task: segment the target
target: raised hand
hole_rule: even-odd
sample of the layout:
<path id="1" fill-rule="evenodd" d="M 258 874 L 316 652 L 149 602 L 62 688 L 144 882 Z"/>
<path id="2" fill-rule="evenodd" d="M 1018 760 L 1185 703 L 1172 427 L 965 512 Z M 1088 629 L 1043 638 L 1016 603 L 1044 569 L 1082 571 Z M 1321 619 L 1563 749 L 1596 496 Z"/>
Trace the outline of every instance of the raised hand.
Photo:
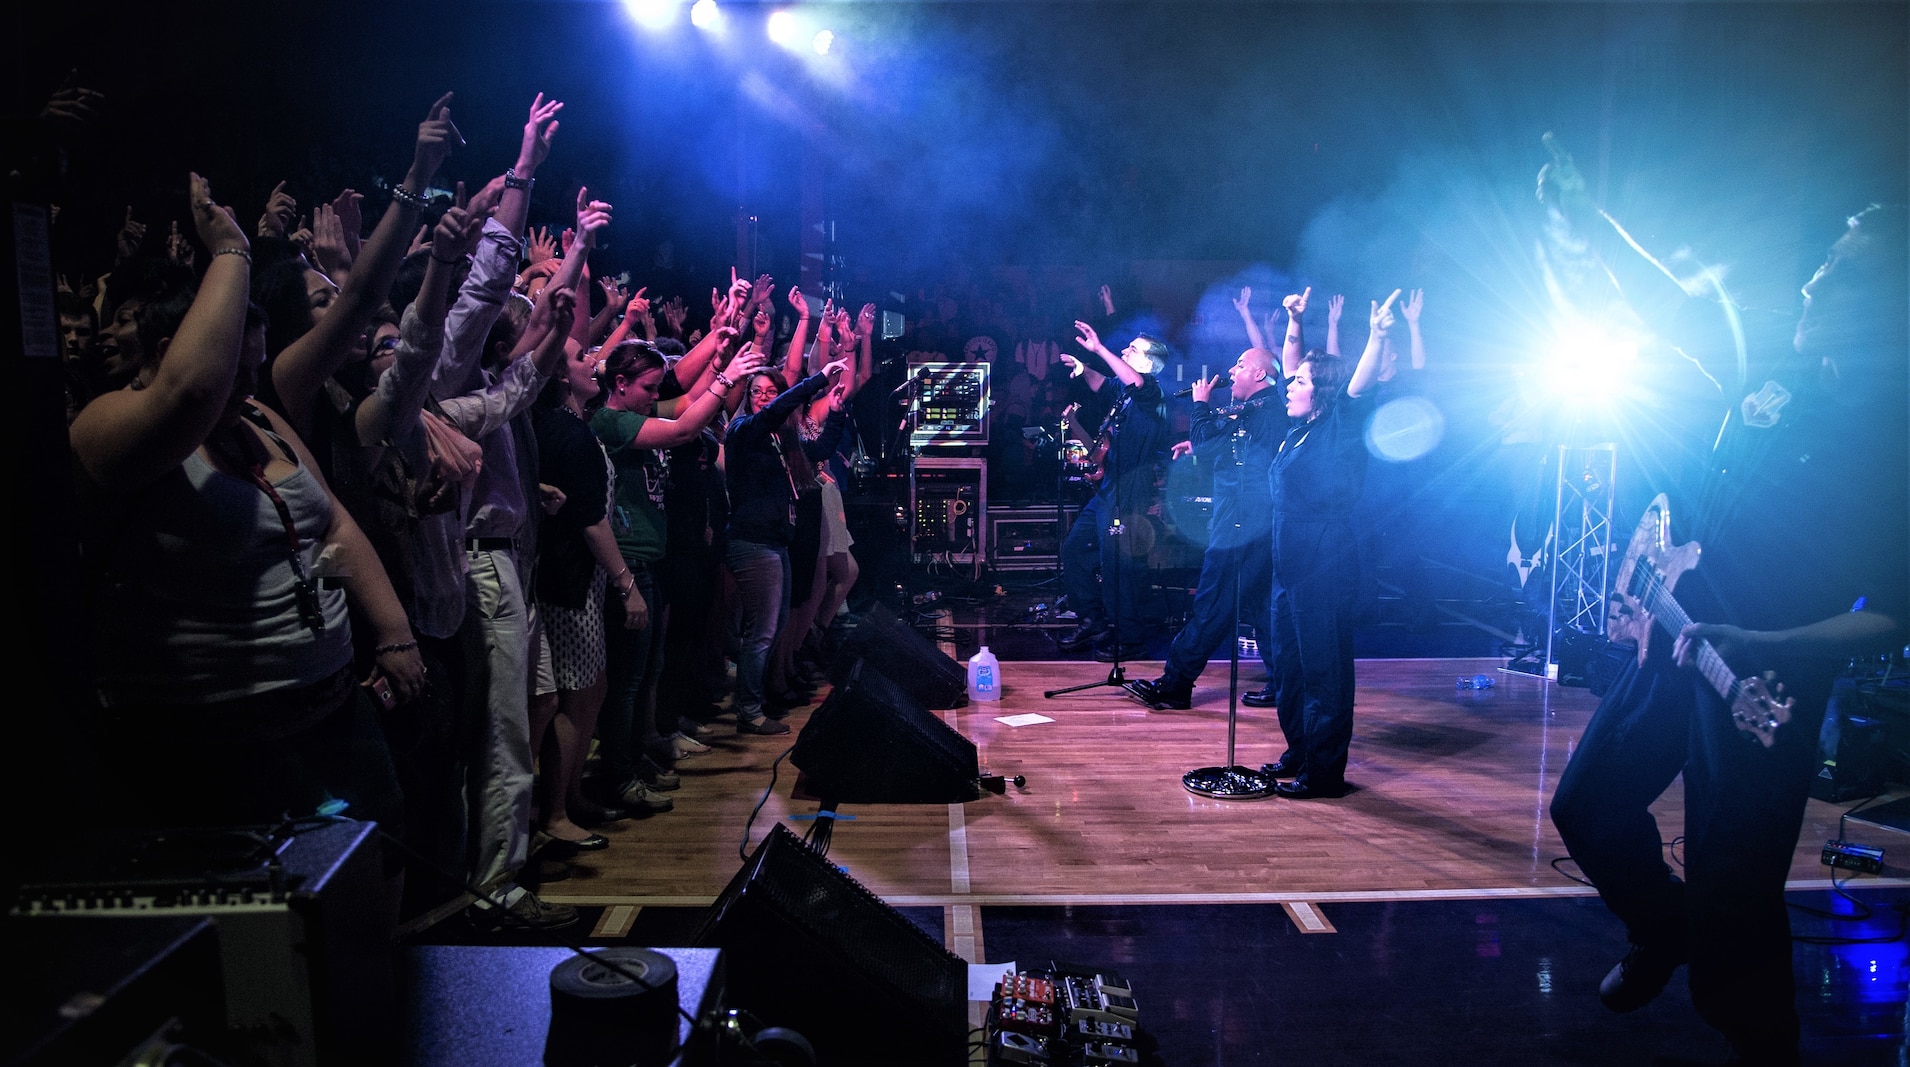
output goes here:
<path id="1" fill-rule="evenodd" d="M 1418 325 L 1423 307 L 1423 289 L 1414 289 L 1409 293 L 1405 302 L 1399 306 L 1399 314 L 1409 325 L 1414 327 Z"/>
<path id="2" fill-rule="evenodd" d="M 1204 380 L 1196 379 L 1191 388 L 1192 399 L 1198 403 L 1209 403 L 1214 389 L 1218 386 L 1222 379 L 1221 375 L 1216 375 Z"/>
<path id="3" fill-rule="evenodd" d="M 1112 316 L 1116 313 L 1110 285 L 1104 284 L 1099 287 L 1097 295 L 1106 315 Z"/>
<path id="4" fill-rule="evenodd" d="M 611 307 L 627 304 L 631 293 L 625 288 L 613 277 L 606 277 L 598 280 L 599 287 L 604 292 L 606 306 Z"/>
<path id="5" fill-rule="evenodd" d="M 830 362 L 823 367 L 820 372 L 833 378 L 840 376 L 846 369 L 848 365 L 846 360 L 838 359 Z"/>
<path id="6" fill-rule="evenodd" d="M 553 330 L 562 335 L 568 335 L 574 322 L 577 305 L 577 295 L 574 289 L 564 287 L 552 289 L 547 289 L 542 295 L 549 305 L 548 317 Z"/>
<path id="7" fill-rule="evenodd" d="M 799 286 L 793 284 L 788 293 L 787 300 L 791 307 L 795 311 L 799 318 L 806 319 L 811 318 L 811 312 L 806 298 L 801 292 Z"/>
<path id="8" fill-rule="evenodd" d="M 1243 285 L 1239 294 L 1232 302 L 1238 314 L 1251 321 L 1249 308 L 1251 295 L 1251 288 Z"/>
<path id="9" fill-rule="evenodd" d="M 1395 289 L 1383 304 L 1377 301 L 1372 301 L 1372 309 L 1369 320 L 1371 328 L 1375 334 L 1383 336 L 1395 321 L 1391 309 L 1394 302 L 1400 294 L 1401 290 Z"/>
<path id="10" fill-rule="evenodd" d="M 349 271 L 353 258 L 346 246 L 343 226 L 331 204 L 320 204 L 315 210 L 312 227 L 312 249 L 318 268 L 336 279 Z"/>
<path id="11" fill-rule="evenodd" d="M 559 101 L 546 99 L 540 91 L 532 102 L 522 136 L 519 155 L 513 169 L 519 177 L 528 177 L 548 156 L 552 140 L 560 125 L 557 117 L 565 105 Z"/>
<path id="12" fill-rule="evenodd" d="M 606 202 L 590 199 L 586 187 L 580 187 L 576 203 L 577 219 L 576 230 L 585 249 L 594 248 L 597 234 L 609 225 L 612 206 Z"/>
<path id="13" fill-rule="evenodd" d="M 1292 318 L 1298 318 L 1305 314 L 1310 297 L 1311 289 L 1309 285 L 1301 294 L 1291 294 L 1284 299 L 1282 304 Z"/>
<path id="14" fill-rule="evenodd" d="M 625 315 L 635 317 L 647 316 L 652 304 L 645 294 L 647 293 L 647 286 L 640 288 L 628 297 L 625 307 Z"/>
<path id="15" fill-rule="evenodd" d="M 228 249 L 250 251 L 249 241 L 230 208 L 219 205 L 212 200 L 207 180 L 194 172 L 189 177 L 191 209 L 195 230 L 200 240 L 213 255 L 213 262 L 218 262 L 221 252 Z"/>
<path id="16" fill-rule="evenodd" d="M 315 265 L 317 261 L 314 246 L 314 233 L 305 216 L 300 216 L 296 223 L 296 228 L 288 235 L 288 239 L 297 245 L 307 262 Z"/>
<path id="17" fill-rule="evenodd" d="M 732 279 L 728 294 L 732 307 L 740 308 L 751 292 L 751 282 L 738 278 L 734 266 L 731 270 Z"/>
<path id="18" fill-rule="evenodd" d="M 414 147 L 414 160 L 405 184 L 414 192 L 421 193 L 436 175 L 443 162 L 455 150 L 466 143 L 451 119 L 450 106 L 454 94 L 447 92 L 432 105 L 425 120 L 420 123 Z"/>
<path id="19" fill-rule="evenodd" d="M 671 328 L 673 333 L 680 335 L 684 324 L 687 318 L 687 306 L 680 296 L 672 296 L 669 300 L 665 301 L 661 309 L 664 318 Z"/>
<path id="20" fill-rule="evenodd" d="M 51 124 L 78 128 L 86 126 L 98 117 L 98 105 L 105 99 L 102 93 L 77 85 L 78 70 L 70 71 L 63 84 L 50 95 L 39 116 L 40 120 Z"/>
<path id="21" fill-rule="evenodd" d="M 171 225 L 167 240 L 167 256 L 172 263 L 188 268 L 193 267 L 196 259 L 196 253 L 191 243 L 180 233 L 178 221 L 174 220 Z"/>
<path id="22" fill-rule="evenodd" d="M 274 188 L 268 199 L 264 212 L 260 218 L 256 233 L 261 236 L 287 237 L 297 217 L 297 201 L 285 189 L 285 181 L 280 181 Z"/>
<path id="23" fill-rule="evenodd" d="M 774 278 L 770 275 L 765 273 L 758 276 L 752 284 L 751 291 L 759 301 L 767 301 L 773 294 Z"/>
<path id="24" fill-rule="evenodd" d="M 557 240 L 550 234 L 547 225 L 530 232 L 526 247 L 527 265 L 535 265 L 557 257 Z"/>
<path id="25" fill-rule="evenodd" d="M 860 337 L 872 337 L 876 313 L 875 306 L 871 303 L 865 303 L 860 309 L 857 317 L 856 334 Z"/>
<path id="26" fill-rule="evenodd" d="M 491 179 L 472 196 L 466 206 L 468 211 L 479 218 L 481 227 L 482 220 L 491 217 L 497 210 L 506 188 L 504 179 L 501 175 Z"/>
<path id="27" fill-rule="evenodd" d="M 1337 325 L 1342 316 L 1344 307 L 1344 296 L 1340 294 L 1335 294 L 1328 299 L 1327 310 L 1327 318 L 1329 326 Z"/>
<path id="28" fill-rule="evenodd" d="M 1083 321 L 1076 321 L 1074 325 L 1077 332 L 1077 343 L 1090 351 L 1099 351 L 1103 346 L 1097 332 L 1093 326 Z M 1064 355 L 1064 361 L 1072 358 Z M 1078 375 L 1081 371 L 1078 369 L 1073 372 Z"/>
<path id="29" fill-rule="evenodd" d="M 441 262 L 454 262 L 468 256 L 474 248 L 486 216 L 475 211 L 466 195 L 464 183 L 458 182 L 454 205 L 446 211 L 434 230 L 430 254 Z"/>
<path id="30" fill-rule="evenodd" d="M 1061 353 L 1057 356 L 1061 363 L 1068 368 L 1070 377 L 1080 377 L 1086 369 L 1085 364 L 1077 358 L 1065 353 Z"/>
<path id="31" fill-rule="evenodd" d="M 145 224 L 137 222 L 133 217 L 133 209 L 129 204 L 126 209 L 122 227 L 116 236 L 115 248 L 117 262 L 123 262 L 133 258 L 138 254 L 143 243 L 146 230 Z"/>
<path id="32" fill-rule="evenodd" d="M 725 374 L 738 382 L 760 370 L 767 364 L 768 358 L 766 354 L 751 343 L 743 348 L 724 370 Z M 731 331 L 732 339 L 735 331 Z"/>
<path id="33" fill-rule="evenodd" d="M 332 201 L 331 208 L 340 224 L 348 253 L 355 261 L 361 246 L 363 222 L 361 206 L 363 195 L 350 188 L 346 188 Z"/>

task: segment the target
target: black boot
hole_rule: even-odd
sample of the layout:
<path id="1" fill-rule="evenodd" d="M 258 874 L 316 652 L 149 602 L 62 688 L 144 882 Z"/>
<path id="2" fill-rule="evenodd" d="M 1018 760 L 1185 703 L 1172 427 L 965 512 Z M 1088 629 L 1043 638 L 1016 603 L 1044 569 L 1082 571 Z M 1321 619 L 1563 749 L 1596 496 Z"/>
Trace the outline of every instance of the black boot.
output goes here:
<path id="1" fill-rule="evenodd" d="M 1176 710 L 1187 710 L 1191 708 L 1192 681 L 1171 682 L 1164 677 L 1153 681 L 1140 680 L 1133 683 L 1133 691 L 1151 707 L 1157 710 L 1171 709 Z"/>
<path id="2" fill-rule="evenodd" d="M 1061 650 L 1065 652 L 1077 652 L 1090 647 L 1108 631 L 1108 623 L 1104 619 L 1088 617 L 1080 620 L 1079 625 L 1060 639 L 1058 643 Z"/>

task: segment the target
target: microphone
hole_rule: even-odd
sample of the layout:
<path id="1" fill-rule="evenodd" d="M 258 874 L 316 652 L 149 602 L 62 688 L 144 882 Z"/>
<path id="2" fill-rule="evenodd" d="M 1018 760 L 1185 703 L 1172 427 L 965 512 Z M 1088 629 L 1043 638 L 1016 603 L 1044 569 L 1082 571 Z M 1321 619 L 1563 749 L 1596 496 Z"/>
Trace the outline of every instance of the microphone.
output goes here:
<path id="1" fill-rule="evenodd" d="M 916 374 L 907 378 L 897 387 L 890 394 L 892 398 L 898 396 L 918 382 L 930 380 L 931 375 L 929 369 L 925 367 L 918 370 Z"/>

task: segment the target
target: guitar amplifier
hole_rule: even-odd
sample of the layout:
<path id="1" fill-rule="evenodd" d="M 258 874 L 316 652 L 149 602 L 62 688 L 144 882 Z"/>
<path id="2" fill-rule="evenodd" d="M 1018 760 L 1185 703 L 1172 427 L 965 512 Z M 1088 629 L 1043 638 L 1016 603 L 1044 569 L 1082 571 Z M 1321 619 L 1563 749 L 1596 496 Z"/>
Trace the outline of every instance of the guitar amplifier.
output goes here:
<path id="1" fill-rule="evenodd" d="M 993 508 L 987 514 L 990 565 L 997 571 L 1040 571 L 1057 569 L 1060 546 L 1079 511 L 1079 506 L 1071 505 L 1063 507 Z"/>
<path id="2" fill-rule="evenodd" d="M 376 1063 L 388 1055 L 394 1034 L 393 986 L 384 882 L 375 824 L 340 820 L 277 836 L 262 827 L 206 828 L 130 833 L 89 847 L 54 872 L 19 887 L 10 916 L 13 923 L 88 926 L 90 935 L 111 924 L 146 926 L 157 919 L 206 919 L 216 931 L 229 1043 L 242 1049 L 244 1062 L 280 1067 L 314 1067 L 321 1063 Z"/>

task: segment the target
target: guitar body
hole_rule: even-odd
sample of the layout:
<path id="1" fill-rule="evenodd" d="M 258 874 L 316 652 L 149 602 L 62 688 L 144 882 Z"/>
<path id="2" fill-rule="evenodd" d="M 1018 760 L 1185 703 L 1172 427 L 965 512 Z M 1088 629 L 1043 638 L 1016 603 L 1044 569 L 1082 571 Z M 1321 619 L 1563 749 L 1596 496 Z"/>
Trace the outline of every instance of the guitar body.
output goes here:
<path id="1" fill-rule="evenodd" d="M 1696 567 L 1702 551 L 1698 542 L 1672 545 L 1668 499 L 1660 493 L 1649 504 L 1635 529 L 1616 577 L 1613 595 L 1608 602 L 1607 635 L 1611 641 L 1636 641 L 1638 663 L 1645 663 L 1654 621 L 1649 609 L 1634 593 L 1645 584 L 1636 568 L 1646 567 L 1657 576 L 1664 593 L 1670 593 L 1684 573 Z"/>

